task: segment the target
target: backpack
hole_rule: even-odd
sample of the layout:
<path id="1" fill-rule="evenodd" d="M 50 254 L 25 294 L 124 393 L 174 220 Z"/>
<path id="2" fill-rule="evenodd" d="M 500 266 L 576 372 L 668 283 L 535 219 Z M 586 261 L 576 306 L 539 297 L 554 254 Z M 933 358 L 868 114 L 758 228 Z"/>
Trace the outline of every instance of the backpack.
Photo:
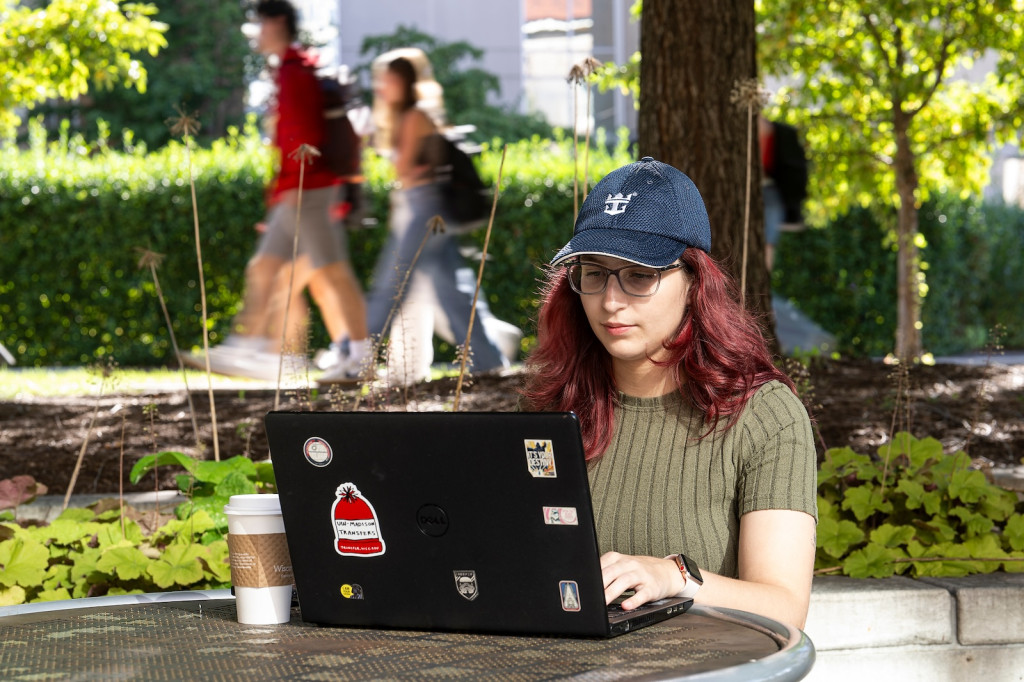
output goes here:
<path id="1" fill-rule="evenodd" d="M 774 168 L 772 177 L 777 187 L 784 206 L 786 223 L 803 223 L 802 206 L 808 195 L 808 163 L 803 145 L 800 141 L 796 127 L 777 122 L 772 122 L 774 140 Z"/>
<path id="2" fill-rule="evenodd" d="M 471 229 L 490 215 L 491 199 L 488 186 L 484 184 L 470 156 L 456 143 L 440 133 L 436 133 L 424 143 L 426 148 L 432 151 L 430 158 L 435 159 L 434 172 L 435 181 L 439 184 L 446 211 L 450 218 L 463 227 Z"/>
<path id="3" fill-rule="evenodd" d="M 322 158 L 331 172 L 342 178 L 361 175 L 361 141 L 347 114 L 348 104 L 352 98 L 350 92 L 351 84 L 342 82 L 336 77 L 318 75 L 317 79 L 322 93 L 322 106 L 324 122 L 324 139 L 320 150 Z"/>

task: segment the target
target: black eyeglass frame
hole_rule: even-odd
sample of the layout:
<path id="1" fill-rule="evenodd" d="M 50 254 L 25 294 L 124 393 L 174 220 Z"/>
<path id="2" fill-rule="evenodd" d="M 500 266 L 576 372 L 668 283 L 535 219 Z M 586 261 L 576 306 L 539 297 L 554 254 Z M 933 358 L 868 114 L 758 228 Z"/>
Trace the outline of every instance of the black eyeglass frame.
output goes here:
<path id="1" fill-rule="evenodd" d="M 561 264 L 566 269 L 566 275 L 572 290 L 580 295 L 597 295 L 605 293 L 610 277 L 614 276 L 618 282 L 620 290 L 628 296 L 644 298 L 653 296 L 659 291 L 663 273 L 686 267 L 685 263 L 677 263 L 658 268 L 639 264 L 632 264 L 615 269 L 608 268 L 597 263 L 586 263 L 586 265 L 600 268 L 607 271 L 602 288 L 598 291 L 590 292 L 584 292 L 577 288 L 571 273 L 573 267 L 585 265 L 579 259 Z M 652 292 L 647 294 L 637 294 L 627 291 L 618 275 L 621 271 L 633 268 L 645 268 L 658 272 L 658 279 Z"/>

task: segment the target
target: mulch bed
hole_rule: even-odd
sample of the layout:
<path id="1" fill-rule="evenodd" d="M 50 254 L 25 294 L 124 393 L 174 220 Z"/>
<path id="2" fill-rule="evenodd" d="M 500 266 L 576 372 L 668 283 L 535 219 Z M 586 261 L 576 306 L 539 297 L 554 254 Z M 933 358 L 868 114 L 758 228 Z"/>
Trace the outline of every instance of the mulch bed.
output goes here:
<path id="1" fill-rule="evenodd" d="M 818 361 L 805 371 L 796 366 L 791 371 L 814 418 L 819 438 L 818 448 L 850 446 L 859 452 L 874 453 L 894 428 L 922 437 L 939 438 L 947 452 L 965 448 L 980 468 L 1018 465 L 1024 452 L 1024 366 L 979 366 L 945 365 L 912 368 L 902 374 L 890 366 L 867 360 Z M 212 459 L 212 431 L 206 391 L 193 391 L 201 447 L 197 448 L 185 391 L 135 395 L 85 396 L 0 403 L 0 480 L 25 473 L 47 486 L 50 494 L 64 494 L 94 418 L 74 493 L 116 493 L 123 478 L 125 492 L 174 488 L 174 471 L 167 466 L 157 482 L 151 475 L 134 487 L 127 482 L 127 473 L 140 456 L 166 450 L 176 450 Z M 273 391 L 217 391 L 215 401 L 221 458 L 242 454 L 264 460 L 268 451 L 262 417 L 273 407 Z M 445 379 L 376 397 L 370 407 L 377 409 L 451 410 L 456 381 Z M 475 377 L 463 391 L 459 410 L 495 411 L 512 409 L 521 375 Z M 285 393 L 281 409 L 353 409 L 356 392 L 336 390 L 323 392 L 293 391 Z M 360 410 L 369 407 L 363 398 Z"/>

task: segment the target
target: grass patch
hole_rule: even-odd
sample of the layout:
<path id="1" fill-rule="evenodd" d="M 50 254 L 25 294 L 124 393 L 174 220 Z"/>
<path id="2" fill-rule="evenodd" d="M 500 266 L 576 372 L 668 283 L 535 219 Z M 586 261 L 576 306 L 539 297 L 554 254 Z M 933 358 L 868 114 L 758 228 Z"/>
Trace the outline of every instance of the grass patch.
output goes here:
<path id="1" fill-rule="evenodd" d="M 16 368 L 2 367 L 0 371 L 0 400 L 14 401 L 24 399 L 69 396 L 96 395 L 103 378 L 96 369 L 85 367 L 53 368 Z M 129 394 L 142 394 L 156 392 L 183 391 L 185 387 L 180 370 L 117 368 L 107 380 L 108 386 L 104 393 Z M 272 387 L 272 382 L 225 376 L 214 374 L 213 379 L 213 388 L 255 388 Z M 205 376 L 202 372 L 189 370 L 187 375 L 190 388 L 194 391 L 200 387 L 205 388 Z"/>

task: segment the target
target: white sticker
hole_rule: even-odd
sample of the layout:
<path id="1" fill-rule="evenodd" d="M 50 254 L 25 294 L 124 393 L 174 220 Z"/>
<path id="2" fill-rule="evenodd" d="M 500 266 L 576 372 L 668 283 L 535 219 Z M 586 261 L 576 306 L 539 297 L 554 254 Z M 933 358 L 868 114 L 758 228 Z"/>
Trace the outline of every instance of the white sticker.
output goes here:
<path id="1" fill-rule="evenodd" d="M 544 520 L 547 525 L 578 525 L 578 519 L 577 512 L 575 507 L 554 507 L 544 506 L 543 509 Z"/>
<path id="2" fill-rule="evenodd" d="M 364 497 L 353 483 L 347 482 L 338 487 L 335 501 L 332 508 L 332 517 L 335 534 L 335 549 L 342 556 L 366 557 L 383 555 L 387 549 L 380 531 L 380 526 L 376 512 L 371 503 Z"/>
<path id="3" fill-rule="evenodd" d="M 538 478 L 557 478 L 552 440 L 536 440 L 524 439 L 528 469 L 532 476 Z"/>
<path id="4" fill-rule="evenodd" d="M 333 453 L 331 446 L 323 439 L 318 437 L 311 437 L 305 443 L 303 447 L 303 451 L 307 461 L 316 466 L 321 467 L 327 466 L 332 461 Z"/>

